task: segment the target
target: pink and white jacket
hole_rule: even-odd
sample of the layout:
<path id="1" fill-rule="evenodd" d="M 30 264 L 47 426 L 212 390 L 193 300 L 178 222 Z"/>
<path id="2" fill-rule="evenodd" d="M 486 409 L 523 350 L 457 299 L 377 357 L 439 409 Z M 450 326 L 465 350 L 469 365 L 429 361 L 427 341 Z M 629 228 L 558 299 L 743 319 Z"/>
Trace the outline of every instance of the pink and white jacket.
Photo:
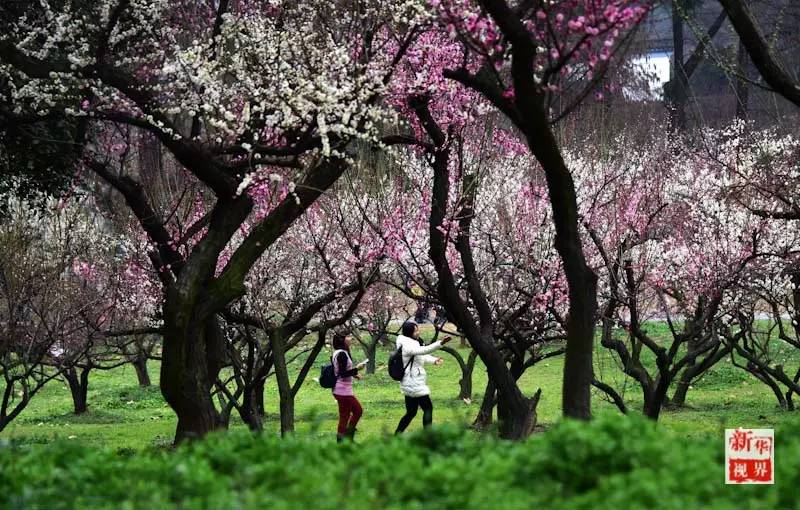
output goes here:
<path id="1" fill-rule="evenodd" d="M 352 376 L 358 373 L 358 368 L 355 368 L 349 355 L 346 350 L 335 350 L 332 355 L 332 361 L 334 373 L 337 377 L 336 383 L 332 391 L 334 395 L 345 396 L 353 396 Z M 338 356 L 343 353 L 346 357 L 346 363 L 342 363 Z"/>

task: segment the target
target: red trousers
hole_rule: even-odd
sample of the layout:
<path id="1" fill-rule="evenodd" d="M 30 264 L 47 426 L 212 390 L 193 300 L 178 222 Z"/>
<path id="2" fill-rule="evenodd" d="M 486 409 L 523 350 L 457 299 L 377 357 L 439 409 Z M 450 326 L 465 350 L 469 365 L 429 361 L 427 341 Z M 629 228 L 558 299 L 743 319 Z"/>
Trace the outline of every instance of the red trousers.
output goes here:
<path id="1" fill-rule="evenodd" d="M 361 405 L 355 396 L 350 396 L 334 395 L 335 399 L 337 400 L 339 412 L 339 420 L 337 430 L 338 434 L 344 435 L 348 428 L 355 429 L 356 426 L 363 412 L 363 410 Z"/>

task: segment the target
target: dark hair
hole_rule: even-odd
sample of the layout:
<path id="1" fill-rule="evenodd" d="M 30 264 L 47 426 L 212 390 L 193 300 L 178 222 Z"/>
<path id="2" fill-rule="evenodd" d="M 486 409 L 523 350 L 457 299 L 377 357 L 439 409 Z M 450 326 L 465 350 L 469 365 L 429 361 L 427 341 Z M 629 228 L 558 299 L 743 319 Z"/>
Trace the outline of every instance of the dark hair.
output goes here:
<path id="1" fill-rule="evenodd" d="M 408 337 L 413 338 L 413 334 L 417 327 L 417 324 L 413 321 L 406 321 L 402 326 L 402 334 Z"/>
<path id="2" fill-rule="evenodd" d="M 332 345 L 335 350 L 346 350 L 349 354 L 349 349 L 345 343 L 346 335 L 342 333 L 337 333 L 333 335 Z"/>

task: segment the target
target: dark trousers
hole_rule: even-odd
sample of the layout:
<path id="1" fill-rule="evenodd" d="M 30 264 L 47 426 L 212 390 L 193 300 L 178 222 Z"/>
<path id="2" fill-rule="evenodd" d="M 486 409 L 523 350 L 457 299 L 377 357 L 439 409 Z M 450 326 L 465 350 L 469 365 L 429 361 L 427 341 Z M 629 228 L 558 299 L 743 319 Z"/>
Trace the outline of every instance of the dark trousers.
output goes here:
<path id="1" fill-rule="evenodd" d="M 418 408 L 422 407 L 423 413 L 423 427 L 429 427 L 432 422 L 432 414 L 433 410 L 432 406 L 432 402 L 429 395 L 418 397 L 412 397 L 406 396 L 405 399 L 406 413 L 400 420 L 395 433 L 398 434 L 404 431 L 417 414 Z"/>

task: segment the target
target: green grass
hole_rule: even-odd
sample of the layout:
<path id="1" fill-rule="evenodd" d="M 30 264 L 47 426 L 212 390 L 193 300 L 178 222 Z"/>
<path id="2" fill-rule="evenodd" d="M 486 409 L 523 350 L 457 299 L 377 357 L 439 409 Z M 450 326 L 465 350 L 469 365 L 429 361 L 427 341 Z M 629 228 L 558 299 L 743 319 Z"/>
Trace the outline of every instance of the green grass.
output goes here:
<path id="1" fill-rule="evenodd" d="M 26 443 L 49 442 L 58 437 L 90 444 L 133 449 L 170 444 L 176 424 L 175 415 L 165 403 L 158 388 L 158 362 L 150 362 L 149 368 L 154 387 L 139 389 L 133 367 L 128 365 L 109 371 L 95 371 L 90 378 L 89 413 L 74 417 L 69 390 L 63 383 L 55 382 L 44 388 L 16 420 L 0 434 L 0 439 L 14 439 Z M 777 408 L 775 398 L 767 387 L 727 361 L 723 360 L 692 387 L 687 396 L 687 408 L 663 410 L 660 421 L 663 427 L 686 436 L 719 436 L 721 429 L 728 427 L 780 427 L 792 414 Z M 355 391 L 365 410 L 359 429 L 358 438 L 377 438 L 393 430 L 404 411 L 403 398 L 397 383 L 390 378 L 384 369 L 355 382 Z M 455 360 L 444 352 L 445 365 L 427 367 L 434 405 L 434 422 L 469 424 L 477 412 L 486 380 L 486 371 L 479 361 L 476 366 L 473 381 L 474 396 L 470 404 L 457 399 L 460 371 Z M 329 390 L 322 389 L 313 378 L 319 373 L 315 367 L 296 398 L 297 433 L 311 437 L 330 438 L 334 433 L 338 410 Z M 554 358 L 543 362 L 526 372 L 520 382 L 523 389 L 529 396 L 538 388 L 543 389 L 538 411 L 540 423 L 546 427 L 558 421 L 561 414 L 561 374 L 564 358 Z M 633 381 L 623 375 L 613 354 L 597 344 L 595 355 L 596 375 L 622 393 L 632 412 L 639 412 L 642 402 L 641 391 Z M 267 407 L 266 433 L 278 434 L 277 388 L 273 378 L 267 384 L 265 403 Z M 619 412 L 600 392 L 594 391 L 593 410 L 595 415 Z M 231 428 L 244 428 L 234 410 Z M 379 352 L 379 365 L 385 365 L 389 350 Z M 298 360 L 290 366 L 293 378 L 303 360 Z M 409 428 L 421 428 L 421 416 Z M 364 356 L 354 347 L 354 358 L 358 360 Z M 664 332 L 655 327 L 651 333 L 663 336 Z M 787 350 L 786 357 L 795 358 L 797 353 Z"/>

